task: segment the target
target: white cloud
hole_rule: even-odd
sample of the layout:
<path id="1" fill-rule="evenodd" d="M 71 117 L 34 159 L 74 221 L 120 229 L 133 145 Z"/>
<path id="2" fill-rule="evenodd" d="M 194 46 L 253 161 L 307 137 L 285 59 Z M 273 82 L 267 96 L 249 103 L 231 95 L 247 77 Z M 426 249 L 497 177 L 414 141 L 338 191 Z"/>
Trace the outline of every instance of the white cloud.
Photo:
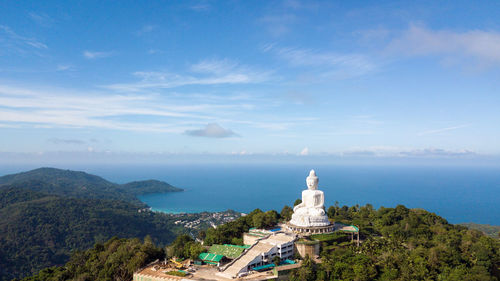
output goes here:
<path id="1" fill-rule="evenodd" d="M 150 25 L 145 25 L 139 30 L 135 33 L 135 34 L 139 36 L 149 33 L 153 32 L 157 27 L 158 26 L 154 25 L 148 24 Z"/>
<path id="2" fill-rule="evenodd" d="M 55 138 L 52 138 L 48 139 L 48 142 L 55 144 L 59 144 L 76 145 L 81 145 L 86 143 L 86 141 L 75 139 L 67 139 Z"/>
<path id="3" fill-rule="evenodd" d="M 107 85 L 106 88 L 122 91 L 134 92 L 149 89 L 173 88 L 188 85 L 207 85 L 230 84 L 240 84 L 259 83 L 270 79 L 270 72 L 253 70 L 248 67 L 239 64 L 228 60 L 204 60 L 189 67 L 189 74 L 177 74 L 168 72 L 148 71 L 139 71 L 132 74 L 142 80 L 131 83 L 123 83 Z"/>
<path id="4" fill-rule="evenodd" d="M 230 129 L 226 129 L 215 123 L 209 123 L 211 124 L 207 124 L 204 128 L 200 129 L 192 130 L 187 130 L 186 129 L 185 134 L 192 136 L 200 137 L 219 138 L 224 138 L 228 137 L 237 136 L 238 135 L 231 130 Z"/>
<path id="5" fill-rule="evenodd" d="M 277 37 L 287 34 L 291 29 L 291 25 L 297 21 L 297 17 L 293 14 L 287 13 L 280 14 L 267 15 L 258 19 L 258 22 L 264 25 L 270 34 Z"/>
<path id="6" fill-rule="evenodd" d="M 433 30 L 417 25 L 410 25 L 410 27 L 399 37 L 391 41 L 387 48 L 387 52 L 394 53 L 394 52 L 411 56 L 441 55 L 449 59 L 473 59 L 478 64 L 488 66 L 494 64 L 500 64 L 500 33 L 493 31 L 471 30 L 472 31 L 459 32 L 448 30 Z"/>
<path id="7" fill-rule="evenodd" d="M 45 27 L 49 27 L 53 25 L 54 21 L 51 17 L 44 13 L 31 12 L 28 14 L 30 18 L 38 24 Z"/>
<path id="8" fill-rule="evenodd" d="M 364 55 L 354 54 L 341 54 L 320 52 L 308 49 L 288 48 L 283 48 L 278 51 L 278 55 L 287 60 L 291 64 L 295 66 L 337 66 L 343 68 L 348 68 L 357 70 L 363 73 L 370 71 L 375 67 Z"/>
<path id="9" fill-rule="evenodd" d="M 212 74 L 223 74 L 228 73 L 234 70 L 243 72 L 244 68 L 238 66 L 238 63 L 225 59 L 220 60 L 214 59 L 210 59 L 208 60 L 204 60 L 191 66 L 191 70 L 194 72 Z"/>
<path id="10" fill-rule="evenodd" d="M 3 40 L 0 40 L 0 55 L 3 52 L 9 52 L 14 53 L 18 55 L 24 55 L 33 53 L 37 55 L 41 55 L 40 51 L 48 49 L 47 45 L 39 41 L 35 38 L 23 36 L 15 32 L 9 27 L 4 25 L 0 25 L 0 38 Z"/>
<path id="11" fill-rule="evenodd" d="M 437 129 L 425 131 L 418 134 L 420 136 L 428 135 L 437 134 L 449 131 L 451 131 L 467 127 L 470 125 L 468 124 L 465 124 L 461 125 L 449 127 Z"/>
<path id="12" fill-rule="evenodd" d="M 86 50 L 83 52 L 83 56 L 88 59 L 95 59 L 108 57 L 112 55 L 114 53 L 112 52 L 104 52 L 90 51 Z"/>
<path id="13" fill-rule="evenodd" d="M 301 150 L 300 154 L 301 156 L 305 156 L 309 155 L 309 151 L 308 147 L 305 147 L 305 148 Z"/>
<path id="14" fill-rule="evenodd" d="M 190 9 L 199 12 L 205 12 L 210 10 L 211 8 L 211 6 L 207 3 L 198 3 L 195 5 L 193 5 L 188 8 Z"/>
<path id="15" fill-rule="evenodd" d="M 343 157 L 389 157 L 404 158 L 408 157 L 423 158 L 437 158 L 444 157 L 446 158 L 465 157 L 477 155 L 475 152 L 467 149 L 450 150 L 438 148 L 404 148 L 400 147 L 380 146 L 372 146 L 374 147 L 360 148 L 354 148 L 347 150 L 339 152 L 338 154 Z"/>
<path id="16" fill-rule="evenodd" d="M 376 66 L 370 59 L 363 55 L 359 54 L 345 54 L 329 52 L 323 52 L 311 49 L 289 48 L 277 48 L 268 45 L 263 49 L 268 52 L 272 50 L 281 58 L 288 62 L 292 66 L 312 69 L 320 74 L 317 76 L 341 79 L 364 75 L 375 70 Z"/>
<path id="17" fill-rule="evenodd" d="M 58 66 L 57 64 L 56 70 L 59 71 L 73 71 L 74 69 L 75 68 L 71 65 L 65 64 L 59 64 Z"/>
<path id="18" fill-rule="evenodd" d="M 160 95 L 143 93 L 132 95 L 119 95 L 102 91 L 94 92 L 74 91 L 63 89 L 23 88 L 0 84 L 0 127 L 47 128 L 99 128 L 116 130 L 173 133 L 183 134 L 195 124 L 203 125 L 214 121 L 235 124 L 241 124 L 257 128 L 261 126 L 282 126 L 278 120 L 276 123 L 241 120 L 246 112 L 253 111 L 257 105 L 270 103 L 244 95 L 239 95 L 234 98 L 226 98 L 222 95 L 206 95 L 185 93 Z"/>

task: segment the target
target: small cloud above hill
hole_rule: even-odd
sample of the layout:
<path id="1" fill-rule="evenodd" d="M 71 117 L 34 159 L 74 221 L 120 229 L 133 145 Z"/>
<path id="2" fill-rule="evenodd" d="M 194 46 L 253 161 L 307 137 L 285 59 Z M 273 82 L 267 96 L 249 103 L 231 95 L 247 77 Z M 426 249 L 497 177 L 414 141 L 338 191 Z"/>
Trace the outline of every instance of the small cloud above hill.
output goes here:
<path id="1" fill-rule="evenodd" d="M 229 129 L 226 129 L 222 127 L 216 123 L 208 123 L 204 128 L 195 130 L 186 130 L 185 133 L 187 135 L 199 137 L 221 138 L 231 137 L 234 136 L 238 136 L 236 133 Z"/>

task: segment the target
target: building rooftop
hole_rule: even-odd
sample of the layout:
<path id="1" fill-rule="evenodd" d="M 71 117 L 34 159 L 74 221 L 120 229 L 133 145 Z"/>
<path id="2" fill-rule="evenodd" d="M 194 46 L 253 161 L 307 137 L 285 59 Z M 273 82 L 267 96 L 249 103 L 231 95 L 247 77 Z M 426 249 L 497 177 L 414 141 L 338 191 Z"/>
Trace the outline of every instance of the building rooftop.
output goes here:
<path id="1" fill-rule="evenodd" d="M 210 253 L 201 253 L 199 256 L 199 258 L 205 262 L 217 263 L 225 256 L 216 254 Z"/>
<path id="2" fill-rule="evenodd" d="M 212 245 L 208 251 L 208 252 L 213 254 L 222 255 L 232 259 L 239 257 L 244 250 L 250 247 L 251 246 L 244 246 L 227 244 L 221 245 L 216 244 Z"/>
<path id="3" fill-rule="evenodd" d="M 276 245 L 277 244 L 282 244 L 294 241 L 295 240 L 295 236 L 294 235 L 290 235 L 283 233 L 277 233 L 273 235 L 271 235 L 265 239 L 260 240 L 262 241 L 262 242 Z"/>

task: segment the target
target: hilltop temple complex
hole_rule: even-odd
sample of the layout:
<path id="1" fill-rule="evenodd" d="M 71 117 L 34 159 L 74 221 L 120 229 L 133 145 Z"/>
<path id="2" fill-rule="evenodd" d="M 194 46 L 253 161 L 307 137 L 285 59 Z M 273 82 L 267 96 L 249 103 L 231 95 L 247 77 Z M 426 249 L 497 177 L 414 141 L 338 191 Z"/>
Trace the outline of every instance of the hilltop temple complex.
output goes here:
<path id="1" fill-rule="evenodd" d="M 191 280 L 229 280 L 243 278 L 249 280 L 261 280 L 276 279 L 285 280 L 289 271 L 300 266 L 300 262 L 293 259 L 299 256 L 304 257 L 308 255 L 314 258 L 319 256 L 321 244 L 318 240 L 310 239 L 310 237 L 326 235 L 335 231 L 351 232 L 353 241 L 355 232 L 359 239 L 359 229 L 355 226 L 350 226 L 331 222 L 326 214 L 324 205 L 325 197 L 323 192 L 317 188 L 319 180 L 314 170 L 311 170 L 306 180 L 307 189 L 302 191 L 302 202 L 294 207 L 291 220 L 272 229 L 257 229 L 253 228 L 243 235 L 243 245 L 212 245 L 206 253 L 202 253 L 199 257 L 198 266 L 186 266 L 187 271 L 178 270 L 187 274 L 182 277 L 174 276 L 170 274 L 172 270 L 158 265 L 149 266 L 140 270 L 134 274 L 134 280 L 141 281 L 157 281 L 190 279 Z M 275 264 L 279 257 L 279 267 Z M 181 264 L 177 262 L 176 267 L 180 268 Z"/>

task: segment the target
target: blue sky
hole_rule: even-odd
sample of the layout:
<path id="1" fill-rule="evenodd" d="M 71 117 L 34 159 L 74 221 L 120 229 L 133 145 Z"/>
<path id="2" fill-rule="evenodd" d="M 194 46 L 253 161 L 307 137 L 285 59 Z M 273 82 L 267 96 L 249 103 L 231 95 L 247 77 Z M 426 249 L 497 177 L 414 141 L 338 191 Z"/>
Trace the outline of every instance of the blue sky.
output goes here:
<path id="1" fill-rule="evenodd" d="M 4 159 L 18 155 L 50 155 L 57 158 L 78 155 L 156 155 L 287 155 L 300 156 L 437 157 L 465 157 L 499 155 L 500 121 L 500 3 L 496 1 L 324 1 L 1 1 L 0 6 L 0 150 Z"/>

